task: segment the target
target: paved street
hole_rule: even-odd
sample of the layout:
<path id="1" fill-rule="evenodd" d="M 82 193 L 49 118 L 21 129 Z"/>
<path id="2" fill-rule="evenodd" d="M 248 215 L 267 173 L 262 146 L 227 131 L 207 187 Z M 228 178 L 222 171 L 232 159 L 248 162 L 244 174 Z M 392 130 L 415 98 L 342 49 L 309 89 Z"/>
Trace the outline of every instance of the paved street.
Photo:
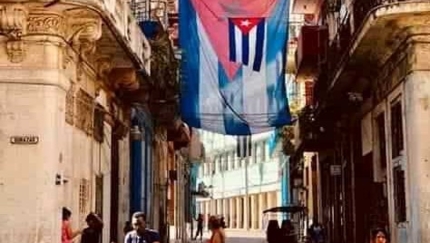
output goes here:
<path id="1" fill-rule="evenodd" d="M 227 241 L 229 243 L 264 243 L 265 241 L 265 237 L 264 232 L 260 231 L 253 231 L 235 230 L 231 230 L 227 229 L 226 231 Z M 210 237 L 210 233 L 205 231 L 203 239 L 203 243 Z M 199 243 L 202 241 L 198 240 L 197 241 L 193 241 L 193 243 Z"/>

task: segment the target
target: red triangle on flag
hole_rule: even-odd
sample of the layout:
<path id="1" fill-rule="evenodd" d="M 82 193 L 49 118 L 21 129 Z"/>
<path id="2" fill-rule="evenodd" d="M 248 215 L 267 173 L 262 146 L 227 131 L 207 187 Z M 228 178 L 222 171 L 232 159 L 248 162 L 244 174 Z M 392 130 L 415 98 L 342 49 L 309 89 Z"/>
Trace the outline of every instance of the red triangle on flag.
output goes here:
<path id="1" fill-rule="evenodd" d="M 231 21 L 240 29 L 242 33 L 246 35 L 247 34 L 264 18 L 231 18 Z"/>

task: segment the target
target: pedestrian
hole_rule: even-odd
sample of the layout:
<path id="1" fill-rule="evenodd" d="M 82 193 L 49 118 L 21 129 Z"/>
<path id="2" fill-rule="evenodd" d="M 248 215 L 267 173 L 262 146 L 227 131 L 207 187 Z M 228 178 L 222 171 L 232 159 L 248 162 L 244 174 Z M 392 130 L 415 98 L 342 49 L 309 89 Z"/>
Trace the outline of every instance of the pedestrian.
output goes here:
<path id="1" fill-rule="evenodd" d="M 382 228 L 377 228 L 373 230 L 372 229 L 371 236 L 371 243 L 389 243 L 388 234 L 386 230 Z"/>
<path id="2" fill-rule="evenodd" d="M 125 225 L 123 229 L 124 235 L 127 235 L 129 232 L 133 230 L 133 228 L 130 221 L 127 221 L 126 220 Z"/>
<path id="3" fill-rule="evenodd" d="M 196 235 L 194 239 L 195 241 L 200 234 L 200 240 L 202 240 L 203 234 L 203 214 L 200 213 L 198 216 L 197 220 L 196 218 L 197 224 L 197 228 Z"/>
<path id="4" fill-rule="evenodd" d="M 220 220 L 221 222 L 221 226 L 224 230 L 227 226 L 226 225 L 225 218 L 222 216 Z"/>
<path id="5" fill-rule="evenodd" d="M 68 209 L 65 207 L 63 207 L 62 210 L 62 222 L 61 241 L 63 243 L 71 243 L 73 239 L 77 236 L 81 234 L 82 231 L 80 230 L 73 232 L 71 226 L 71 218 L 72 212 Z"/>
<path id="6" fill-rule="evenodd" d="M 83 230 L 81 239 L 81 243 L 99 243 L 100 241 L 100 236 L 102 232 L 103 227 L 103 223 L 102 220 L 97 214 L 93 213 L 89 213 L 86 218 L 86 222 L 88 226 L 88 227 Z"/>
<path id="7" fill-rule="evenodd" d="M 137 212 L 133 214 L 132 219 L 132 225 L 134 229 L 127 234 L 124 240 L 124 243 L 160 243 L 160 234 L 156 231 L 152 229 L 147 228 L 146 221 L 146 217 L 145 213 L 141 212 Z"/>
<path id="8" fill-rule="evenodd" d="M 312 224 L 308 230 L 310 238 L 312 243 L 324 243 L 325 241 L 325 234 L 323 226 L 319 223 L 317 219 L 314 219 Z"/>
<path id="9" fill-rule="evenodd" d="M 270 220 L 268 223 L 267 231 L 266 236 L 267 243 L 279 243 L 280 235 L 280 229 L 279 224 L 277 220 Z"/>
<path id="10" fill-rule="evenodd" d="M 208 242 L 209 243 L 225 243 L 226 239 L 226 237 L 223 229 L 222 229 L 220 220 L 214 216 L 210 216 L 212 217 L 209 220 L 209 225 L 211 232 L 212 232 L 211 237 Z"/>

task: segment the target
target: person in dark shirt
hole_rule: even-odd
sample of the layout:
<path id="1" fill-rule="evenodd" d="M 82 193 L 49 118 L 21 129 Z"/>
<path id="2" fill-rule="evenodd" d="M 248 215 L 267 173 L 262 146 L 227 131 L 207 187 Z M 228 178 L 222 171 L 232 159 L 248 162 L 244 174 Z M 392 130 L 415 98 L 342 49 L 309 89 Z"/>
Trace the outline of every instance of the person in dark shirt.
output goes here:
<path id="1" fill-rule="evenodd" d="M 100 241 L 100 236 L 102 232 L 103 224 L 102 220 L 95 213 L 91 213 L 87 215 L 86 220 L 88 227 L 83 230 L 81 239 L 81 243 L 99 243 Z"/>
<path id="2" fill-rule="evenodd" d="M 220 221 L 221 225 L 221 228 L 226 229 L 224 228 L 228 228 L 227 227 L 225 220 L 225 217 L 221 217 Z"/>
<path id="3" fill-rule="evenodd" d="M 134 230 L 128 233 L 124 239 L 124 243 L 160 243 L 160 236 L 158 232 L 154 230 L 146 228 L 146 217 L 144 213 L 142 212 L 137 212 L 133 214 L 132 219 L 132 223 Z"/>
<path id="4" fill-rule="evenodd" d="M 203 215 L 201 214 L 199 214 L 197 220 L 196 218 L 197 224 L 197 230 L 196 235 L 194 239 L 195 239 L 195 241 L 200 234 L 200 240 L 202 240 L 203 234 L 203 220 L 204 222 Z"/>

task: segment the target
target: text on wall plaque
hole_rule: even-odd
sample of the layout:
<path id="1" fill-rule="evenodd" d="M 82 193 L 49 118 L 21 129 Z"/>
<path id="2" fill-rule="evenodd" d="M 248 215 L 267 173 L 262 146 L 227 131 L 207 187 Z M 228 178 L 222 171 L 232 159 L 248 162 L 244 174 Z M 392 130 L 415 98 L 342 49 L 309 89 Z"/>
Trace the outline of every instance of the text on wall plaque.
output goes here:
<path id="1" fill-rule="evenodd" d="M 37 136 L 14 136 L 10 138 L 11 145 L 12 144 L 17 144 L 26 145 L 37 144 L 39 141 L 39 137 Z"/>

